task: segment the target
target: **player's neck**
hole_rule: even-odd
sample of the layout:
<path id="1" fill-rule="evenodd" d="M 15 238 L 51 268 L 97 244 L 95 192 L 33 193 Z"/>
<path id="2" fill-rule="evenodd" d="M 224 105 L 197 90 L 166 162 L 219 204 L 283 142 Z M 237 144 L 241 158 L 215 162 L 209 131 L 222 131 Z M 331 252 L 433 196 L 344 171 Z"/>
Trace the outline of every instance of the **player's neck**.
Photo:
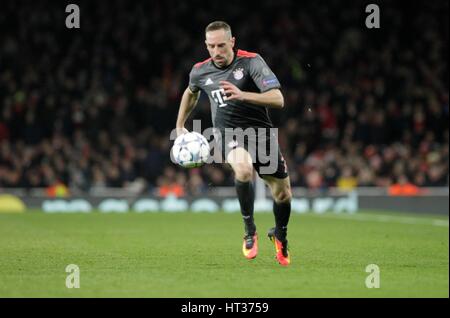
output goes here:
<path id="1" fill-rule="evenodd" d="M 219 69 L 225 69 L 229 67 L 234 61 L 236 56 L 237 56 L 237 50 L 233 49 L 231 58 L 229 62 L 227 60 L 227 64 L 221 67 L 214 63 L 214 61 L 212 61 L 214 66 Z"/>
<path id="2" fill-rule="evenodd" d="M 235 58 L 236 54 L 235 50 L 233 48 L 231 58 L 229 62 L 225 67 L 226 67 L 230 66 L 233 62 Z"/>

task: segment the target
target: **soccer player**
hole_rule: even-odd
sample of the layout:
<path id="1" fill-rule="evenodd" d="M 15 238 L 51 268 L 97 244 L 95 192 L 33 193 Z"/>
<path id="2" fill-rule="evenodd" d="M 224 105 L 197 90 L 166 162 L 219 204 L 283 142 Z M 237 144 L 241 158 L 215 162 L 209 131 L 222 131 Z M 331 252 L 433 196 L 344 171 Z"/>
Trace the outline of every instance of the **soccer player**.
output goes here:
<path id="1" fill-rule="evenodd" d="M 291 188 L 286 164 L 279 149 L 276 135 L 269 129 L 274 127 L 268 115 L 268 108 L 280 109 L 284 107 L 284 99 L 280 90 L 281 86 L 277 78 L 259 54 L 235 49 L 235 39 L 228 24 L 221 21 L 214 21 L 205 28 L 205 43 L 210 56 L 207 60 L 195 64 L 190 73 L 189 84 L 182 96 L 176 126 L 178 135 L 186 132 L 184 125 L 189 115 L 197 103 L 202 90 L 210 99 L 213 125 L 220 133 L 222 152 L 224 158 L 234 171 L 236 192 L 239 200 L 245 227 L 245 235 L 242 249 L 245 257 L 249 259 L 255 258 L 258 252 L 258 237 L 254 220 L 254 191 L 252 183 L 254 168 L 269 187 L 274 201 L 273 208 L 275 219 L 275 227 L 269 230 L 268 236 L 275 246 L 276 258 L 281 265 L 286 266 L 290 264 L 290 257 L 288 249 L 287 230 L 291 209 Z M 252 127 L 256 132 L 254 136 L 247 136 L 247 140 L 227 138 L 227 131 L 238 128 L 245 130 Z M 260 154 L 267 154 L 269 148 L 274 149 L 268 156 L 275 168 L 267 173 L 267 158 Z M 265 152 L 260 152 L 262 146 Z"/>

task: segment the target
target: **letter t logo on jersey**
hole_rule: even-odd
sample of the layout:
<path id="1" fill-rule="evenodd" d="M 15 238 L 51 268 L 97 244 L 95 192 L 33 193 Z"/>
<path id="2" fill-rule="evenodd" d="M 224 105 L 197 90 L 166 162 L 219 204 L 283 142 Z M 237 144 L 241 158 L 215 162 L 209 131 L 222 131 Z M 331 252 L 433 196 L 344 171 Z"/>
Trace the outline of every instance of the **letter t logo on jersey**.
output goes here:
<path id="1" fill-rule="evenodd" d="M 224 89 L 222 88 L 220 89 L 211 91 L 212 96 L 214 101 L 217 103 L 219 107 L 224 107 L 228 105 L 224 102 L 224 101 L 223 97 L 225 96 Z"/>

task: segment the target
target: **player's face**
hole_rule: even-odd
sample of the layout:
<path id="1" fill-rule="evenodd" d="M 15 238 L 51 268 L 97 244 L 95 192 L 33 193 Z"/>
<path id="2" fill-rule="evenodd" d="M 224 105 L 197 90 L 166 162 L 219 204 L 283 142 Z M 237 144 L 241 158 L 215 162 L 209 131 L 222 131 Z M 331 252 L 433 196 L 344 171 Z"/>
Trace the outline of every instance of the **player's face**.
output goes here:
<path id="1" fill-rule="evenodd" d="M 214 31 L 210 31 L 206 33 L 206 41 L 205 39 L 206 46 L 213 61 L 217 66 L 222 67 L 228 66 L 233 60 L 233 50 L 235 42 L 235 38 L 230 36 L 230 34 L 224 30 L 216 30 Z"/>

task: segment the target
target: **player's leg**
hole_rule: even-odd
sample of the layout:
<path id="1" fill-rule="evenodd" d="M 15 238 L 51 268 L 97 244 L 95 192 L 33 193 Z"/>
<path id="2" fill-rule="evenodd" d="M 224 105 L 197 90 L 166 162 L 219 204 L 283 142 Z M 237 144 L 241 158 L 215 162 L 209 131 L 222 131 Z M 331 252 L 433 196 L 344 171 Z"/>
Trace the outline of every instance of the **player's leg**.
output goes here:
<path id="1" fill-rule="evenodd" d="M 245 233 L 243 247 L 243 252 L 246 257 L 250 259 L 256 257 L 257 251 L 257 240 L 256 227 L 254 221 L 254 200 L 255 198 L 252 180 L 253 180 L 253 168 L 251 155 L 243 148 L 239 147 L 231 150 L 227 155 L 227 162 L 233 169 L 235 176 L 235 185 L 238 198 L 245 227 Z"/>
<path id="2" fill-rule="evenodd" d="M 282 179 L 270 176 L 264 176 L 263 178 L 270 188 L 273 199 L 273 208 L 275 219 L 275 233 L 277 237 L 281 240 L 286 239 L 287 233 L 287 228 L 289 221 L 291 210 L 291 202 L 292 196 L 289 177 Z"/>
<path id="3" fill-rule="evenodd" d="M 288 251 L 287 230 L 291 212 L 291 202 L 292 196 L 289 177 L 282 178 L 282 179 L 271 176 L 263 176 L 263 178 L 270 188 L 273 199 L 273 210 L 275 218 L 275 228 L 270 229 L 268 234 L 270 239 L 274 242 L 277 254 L 276 257 L 279 263 L 286 266 L 290 264 L 290 256 Z"/>
<path id="4" fill-rule="evenodd" d="M 288 251 L 287 232 L 287 228 L 289 221 L 291 210 L 291 200 L 292 196 L 289 176 L 286 163 L 281 153 L 276 135 L 272 132 L 269 132 L 258 139 L 258 150 L 265 149 L 265 153 L 258 152 L 254 166 L 259 175 L 263 178 L 270 188 L 273 199 L 273 209 L 275 220 L 275 227 L 269 230 L 269 237 L 275 246 L 276 252 L 276 258 L 281 265 L 290 265 L 290 256 Z"/>

